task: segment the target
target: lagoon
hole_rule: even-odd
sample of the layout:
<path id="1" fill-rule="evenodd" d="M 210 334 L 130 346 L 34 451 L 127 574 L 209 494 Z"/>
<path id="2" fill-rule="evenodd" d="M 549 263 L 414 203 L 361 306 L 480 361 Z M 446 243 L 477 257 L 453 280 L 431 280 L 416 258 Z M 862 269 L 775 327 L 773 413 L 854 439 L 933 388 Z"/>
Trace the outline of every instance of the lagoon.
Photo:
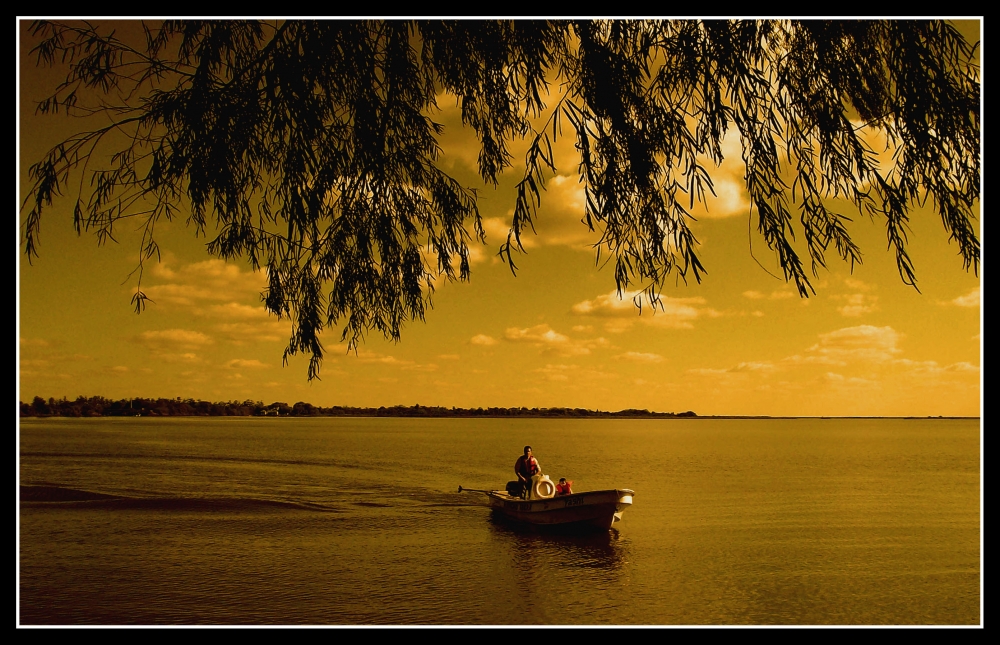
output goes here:
<path id="1" fill-rule="evenodd" d="M 20 419 L 19 623 L 23 625 L 293 625 L 981 625 L 981 524 L 980 423 L 978 419 L 539 419 L 280 418 L 185 417 L 181 418 Z M 524 444 L 531 444 L 545 474 L 573 479 L 575 491 L 629 487 L 637 492 L 632 506 L 613 530 L 589 535 L 551 535 L 518 529 L 492 517 L 483 497 L 457 488 L 504 488 Z"/>

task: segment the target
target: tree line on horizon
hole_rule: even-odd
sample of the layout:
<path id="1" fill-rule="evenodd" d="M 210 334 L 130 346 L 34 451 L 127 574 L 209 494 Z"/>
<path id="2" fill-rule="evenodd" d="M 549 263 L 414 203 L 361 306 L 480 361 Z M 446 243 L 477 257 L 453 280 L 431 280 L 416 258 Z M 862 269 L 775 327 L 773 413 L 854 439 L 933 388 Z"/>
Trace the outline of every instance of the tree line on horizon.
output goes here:
<path id="1" fill-rule="evenodd" d="M 36 395 L 31 403 L 20 402 L 20 417 L 91 417 L 124 416 L 159 417 L 168 416 L 321 416 L 344 417 L 360 416 L 369 417 L 554 417 L 559 418 L 592 417 L 680 418 L 697 416 L 693 410 L 679 413 L 650 411 L 646 409 L 625 409 L 616 412 L 563 407 L 540 408 L 514 407 L 458 408 L 454 407 L 413 405 L 409 406 L 398 405 L 389 407 L 317 406 L 300 401 L 290 405 L 284 402 L 265 404 L 261 401 L 208 402 L 189 398 L 136 398 L 113 400 L 98 396 L 92 397 L 79 396 L 76 400 L 50 398 L 46 400 Z"/>

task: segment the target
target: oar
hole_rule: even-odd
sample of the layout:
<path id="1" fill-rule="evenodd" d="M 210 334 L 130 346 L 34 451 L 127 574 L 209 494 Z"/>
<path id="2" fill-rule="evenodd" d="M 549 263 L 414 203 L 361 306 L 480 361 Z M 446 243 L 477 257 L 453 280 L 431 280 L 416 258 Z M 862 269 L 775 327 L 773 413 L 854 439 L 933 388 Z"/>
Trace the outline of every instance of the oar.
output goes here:
<path id="1" fill-rule="evenodd" d="M 472 489 L 464 488 L 460 485 L 458 488 L 458 493 L 465 492 L 476 492 L 480 493 L 487 494 L 491 493 L 492 491 L 477 489 Z"/>

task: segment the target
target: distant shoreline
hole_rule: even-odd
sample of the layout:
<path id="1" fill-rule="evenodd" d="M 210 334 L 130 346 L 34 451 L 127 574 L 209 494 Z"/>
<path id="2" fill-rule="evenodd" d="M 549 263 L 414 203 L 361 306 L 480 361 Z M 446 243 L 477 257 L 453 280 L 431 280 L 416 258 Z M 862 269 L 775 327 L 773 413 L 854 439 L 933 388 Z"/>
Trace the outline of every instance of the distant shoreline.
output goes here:
<path id="1" fill-rule="evenodd" d="M 699 415 L 692 411 L 678 412 L 659 412 L 642 409 L 627 409 L 616 411 L 608 411 L 561 407 L 541 408 L 511 407 L 463 408 L 423 405 L 367 407 L 338 406 L 322 407 L 300 401 L 292 405 L 281 402 L 268 404 L 258 401 L 209 402 L 190 399 L 148 399 L 140 398 L 112 400 L 101 397 L 81 397 L 75 400 L 34 398 L 31 404 L 20 402 L 20 418 L 43 417 L 187 417 L 210 416 L 261 417 L 414 418 L 534 418 L 579 419 L 593 418 L 608 419 L 766 419 L 770 420 L 791 419 L 926 419 L 979 420 L 980 416 L 789 416 L 751 415 Z"/>
<path id="2" fill-rule="evenodd" d="M 31 404 L 20 401 L 20 417 L 90 417 L 123 416 L 163 417 L 172 416 L 349 417 L 456 418 L 698 418 L 693 410 L 678 413 L 631 409 L 608 411 L 561 407 L 541 408 L 511 407 L 464 408 L 437 406 L 404 405 L 372 407 L 338 406 L 317 406 L 301 401 L 291 405 L 284 402 L 265 404 L 260 401 L 209 402 L 192 399 L 148 399 L 140 398 L 112 400 L 101 397 L 82 397 L 72 400 L 35 397 Z"/>

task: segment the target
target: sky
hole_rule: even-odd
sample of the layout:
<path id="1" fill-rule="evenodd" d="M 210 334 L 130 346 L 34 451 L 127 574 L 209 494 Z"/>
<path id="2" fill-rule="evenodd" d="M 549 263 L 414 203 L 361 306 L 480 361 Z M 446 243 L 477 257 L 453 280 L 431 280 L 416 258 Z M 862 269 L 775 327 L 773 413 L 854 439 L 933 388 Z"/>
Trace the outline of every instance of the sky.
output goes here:
<path id="1" fill-rule="evenodd" d="M 982 395 L 981 276 L 966 272 L 938 217 L 929 207 L 913 211 L 909 247 L 920 291 L 901 282 L 882 224 L 857 216 L 850 231 L 865 255 L 854 271 L 833 254 L 813 282 L 818 294 L 803 299 L 782 279 L 773 254 L 756 234 L 743 184 L 738 138 L 729 137 L 724 148 L 726 159 L 713 173 L 717 193 L 693 225 L 707 274 L 701 283 L 669 283 L 663 293 L 663 310 L 636 309 L 628 292 L 620 299 L 611 268 L 597 265 L 594 245 L 599 238 L 582 224 L 584 191 L 575 174 L 576 158 L 568 136 L 555 142 L 557 174 L 547 181 L 534 235 L 527 235 L 516 275 L 496 255 L 506 238 L 514 205 L 513 186 L 524 170 L 523 145 L 515 149 L 515 163 L 496 188 L 484 186 L 476 171 L 477 141 L 462 125 L 454 100 L 442 96 L 434 120 L 444 124 L 442 167 L 462 183 L 478 189 L 487 242 L 474 248 L 470 282 L 438 281 L 426 320 L 408 323 L 398 344 L 371 333 L 356 352 L 348 352 L 337 329 L 327 329 L 322 338 L 326 351 L 319 380 L 307 381 L 307 357 L 294 356 L 282 365 L 291 325 L 267 314 L 259 297 L 267 282 L 245 262 L 225 262 L 207 254 L 205 243 L 181 218 L 160 227 L 161 262 L 146 265 L 141 285 L 153 302 L 139 315 L 131 305 L 140 240 L 136 232 L 120 226 L 114 242 L 100 246 L 92 234 L 77 236 L 65 201 L 44 213 L 39 258 L 28 264 L 18 231 L 18 400 L 88 396 L 189 398 L 213 401 L 307 402 L 320 406 L 575 407 L 604 410 L 639 409 L 712 415 L 831 416 L 980 416 Z M 27 189 L 27 167 L 75 126 L 66 116 L 34 116 L 34 104 L 59 77 L 35 67 L 23 26 L 19 25 L 19 187 Z"/>

